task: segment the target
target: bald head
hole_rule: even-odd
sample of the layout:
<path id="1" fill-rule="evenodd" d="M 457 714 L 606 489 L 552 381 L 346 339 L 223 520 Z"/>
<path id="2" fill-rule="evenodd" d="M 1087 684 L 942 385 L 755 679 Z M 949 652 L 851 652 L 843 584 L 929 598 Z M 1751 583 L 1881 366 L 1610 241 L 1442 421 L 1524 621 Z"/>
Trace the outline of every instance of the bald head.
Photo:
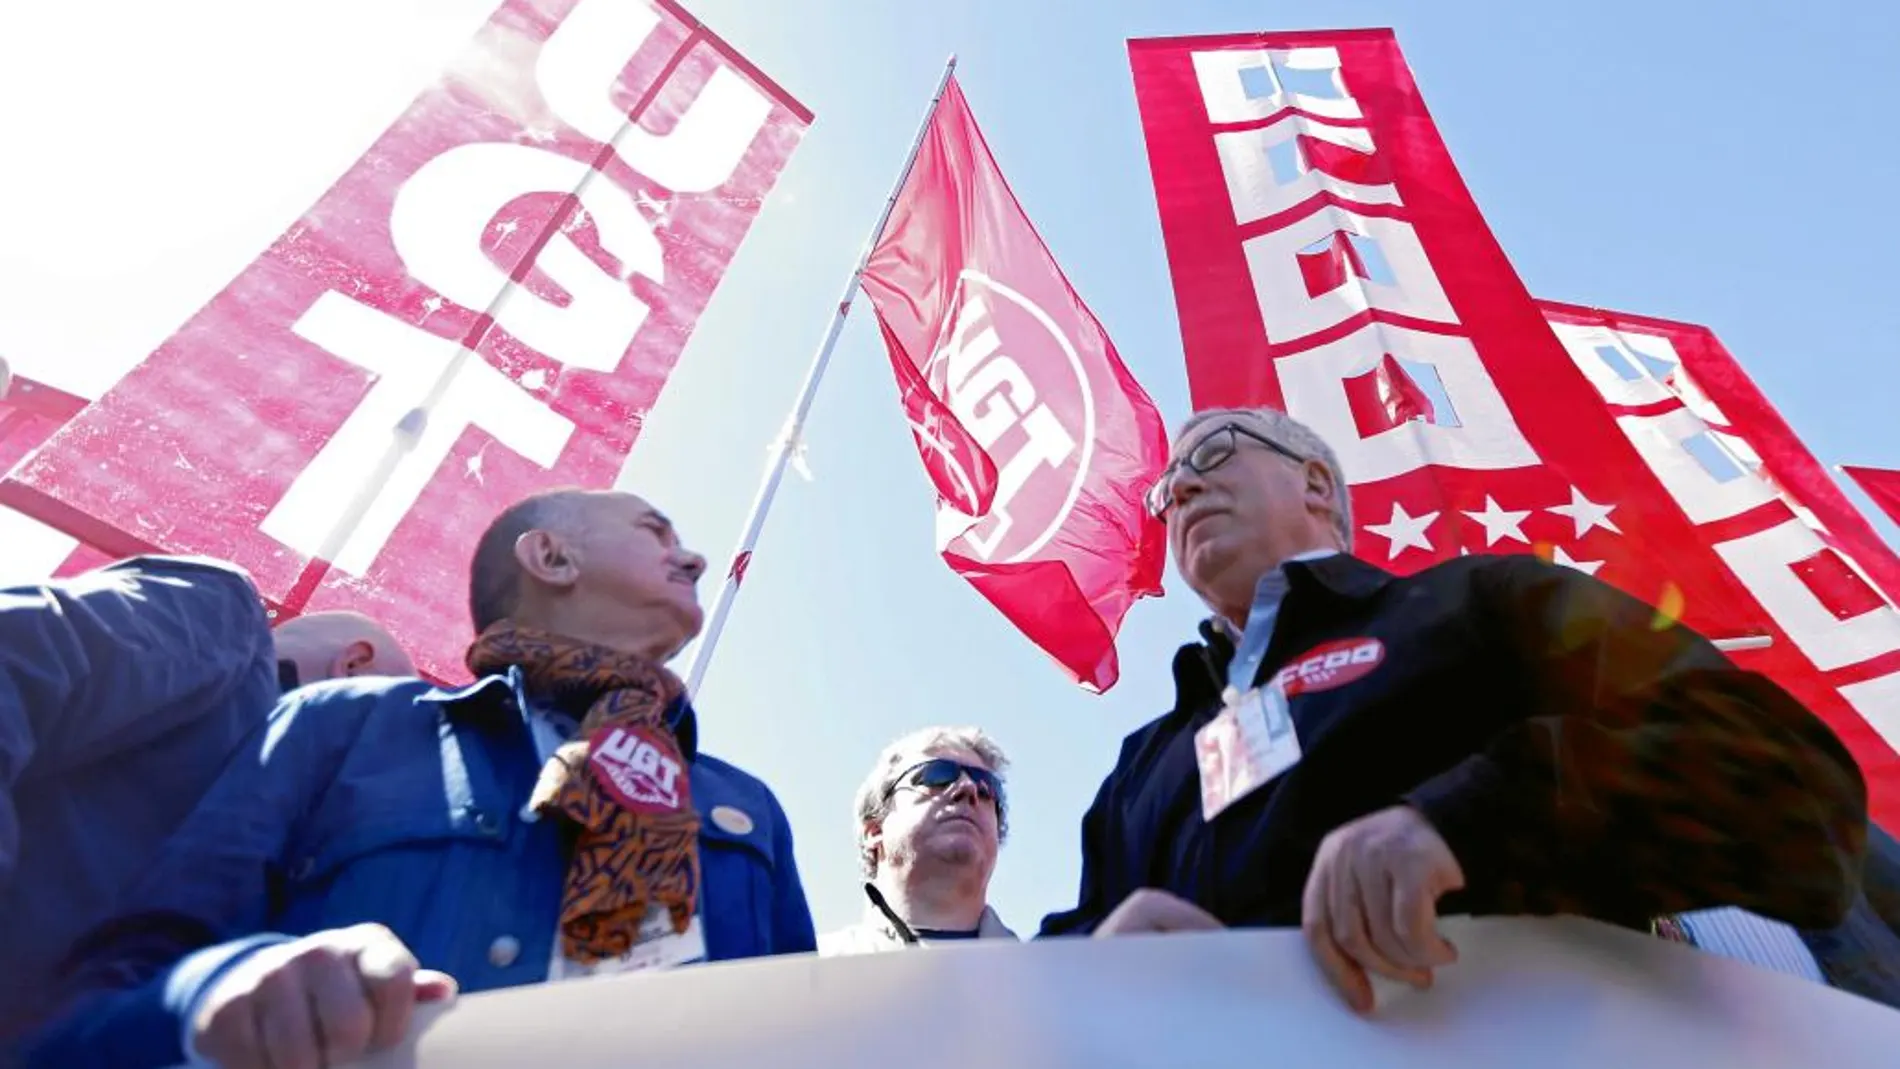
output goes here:
<path id="1" fill-rule="evenodd" d="M 517 543 L 532 532 L 543 531 L 572 539 L 585 524 L 587 491 L 565 489 L 536 494 L 504 510 L 489 526 L 480 539 L 471 563 L 470 582 L 470 610 L 472 623 L 477 634 L 515 613 L 520 601 L 524 572 L 517 554 Z"/>
<path id="2" fill-rule="evenodd" d="M 337 611 L 315 613 L 296 617 L 276 627 L 274 634 L 278 660 L 295 662 L 301 683 L 351 676 L 389 676 L 406 677 L 415 675 L 415 667 L 392 634 L 371 618 L 356 612 Z"/>
<path id="3" fill-rule="evenodd" d="M 704 558 L 682 546 L 669 518 L 647 501 L 629 492 L 565 489 L 546 492 L 526 499 L 499 514 L 480 538 L 470 567 L 470 609 L 472 623 L 479 634 L 505 620 L 628 652 L 663 664 L 696 635 L 703 620 L 695 585 L 707 566 Z"/>

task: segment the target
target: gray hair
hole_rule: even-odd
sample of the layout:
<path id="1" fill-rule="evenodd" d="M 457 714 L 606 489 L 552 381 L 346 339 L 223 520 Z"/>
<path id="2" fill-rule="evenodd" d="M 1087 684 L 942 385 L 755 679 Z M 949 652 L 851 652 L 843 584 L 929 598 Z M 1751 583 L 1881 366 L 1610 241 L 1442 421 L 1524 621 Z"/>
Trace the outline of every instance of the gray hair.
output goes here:
<path id="1" fill-rule="evenodd" d="M 1330 474 L 1334 483 L 1334 527 L 1342 542 L 1341 549 L 1351 553 L 1354 540 L 1350 490 L 1336 452 L 1316 431 L 1280 410 L 1269 407 L 1211 409 L 1195 413 L 1182 426 L 1176 436 L 1177 442 L 1198 426 L 1217 420 L 1230 420 L 1247 424 L 1249 428 L 1301 458 L 1319 462 Z"/>
<path id="2" fill-rule="evenodd" d="M 890 809 L 889 800 L 898 775 L 932 750 L 957 749 L 971 753 L 1001 781 L 1009 762 L 1002 748 L 980 728 L 933 726 L 910 733 L 889 744 L 879 753 L 870 771 L 857 790 L 854 803 L 861 867 L 866 878 L 876 875 L 876 860 L 865 847 L 865 832 L 870 824 L 883 818 Z M 999 843 L 1007 838 L 1007 813 L 1003 797 L 997 797 Z"/>

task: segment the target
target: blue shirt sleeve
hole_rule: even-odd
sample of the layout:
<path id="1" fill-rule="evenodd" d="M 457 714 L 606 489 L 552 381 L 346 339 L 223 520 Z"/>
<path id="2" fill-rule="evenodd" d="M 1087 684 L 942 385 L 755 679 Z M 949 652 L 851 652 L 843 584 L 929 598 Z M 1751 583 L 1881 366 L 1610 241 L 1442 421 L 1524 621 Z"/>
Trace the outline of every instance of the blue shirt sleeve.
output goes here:
<path id="1" fill-rule="evenodd" d="M 795 851 L 790 823 L 778 801 L 768 790 L 774 827 L 773 857 L 778 860 L 775 865 L 771 952 L 775 954 L 790 954 L 814 951 L 817 947 L 814 924 L 795 859 Z"/>
<path id="2" fill-rule="evenodd" d="M 125 900 L 138 910 L 113 920 L 82 941 L 74 956 L 69 1012 L 34 1038 L 23 1060 L 28 1067 L 169 1066 L 182 1062 L 184 1017 L 209 986 L 248 954 L 288 938 L 267 931 L 275 921 L 269 888 L 281 875 L 282 859 L 294 828 L 314 807 L 331 784 L 378 698 L 376 690 L 355 681 L 343 680 L 303 688 L 285 697 L 260 731 L 238 752 L 192 815 L 167 844 L 148 875 Z"/>
<path id="3" fill-rule="evenodd" d="M 275 662 L 274 644 L 259 595 L 243 571 L 214 561 L 180 557 L 142 557 L 48 585 L 0 589 L 0 890 L 10 883 L 20 848 L 20 831 L 13 790 L 30 763 L 38 779 L 47 780 L 113 753 L 136 748 L 217 706 L 234 685 Z"/>

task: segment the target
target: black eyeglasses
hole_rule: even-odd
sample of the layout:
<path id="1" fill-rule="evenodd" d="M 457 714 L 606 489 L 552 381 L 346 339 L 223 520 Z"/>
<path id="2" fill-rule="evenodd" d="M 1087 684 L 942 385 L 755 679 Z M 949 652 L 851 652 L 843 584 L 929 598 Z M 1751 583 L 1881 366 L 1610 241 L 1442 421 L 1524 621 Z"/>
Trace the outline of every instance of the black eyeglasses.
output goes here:
<path id="1" fill-rule="evenodd" d="M 949 758 L 933 758 L 912 765 L 897 775 L 883 794 L 887 802 L 899 787 L 908 786 L 936 792 L 948 789 L 965 776 L 971 781 L 980 799 L 994 803 L 1001 813 L 1003 790 L 1001 780 L 990 770 L 977 766 L 965 764 Z"/>
<path id="2" fill-rule="evenodd" d="M 1304 463 L 1309 459 L 1270 439 L 1237 423 L 1228 422 L 1221 425 L 1201 438 L 1181 459 L 1169 465 L 1143 499 L 1151 516 L 1164 519 L 1174 504 L 1173 484 L 1181 468 L 1185 467 L 1198 475 L 1204 475 L 1216 469 L 1229 460 L 1237 450 L 1242 437 L 1298 463 Z"/>

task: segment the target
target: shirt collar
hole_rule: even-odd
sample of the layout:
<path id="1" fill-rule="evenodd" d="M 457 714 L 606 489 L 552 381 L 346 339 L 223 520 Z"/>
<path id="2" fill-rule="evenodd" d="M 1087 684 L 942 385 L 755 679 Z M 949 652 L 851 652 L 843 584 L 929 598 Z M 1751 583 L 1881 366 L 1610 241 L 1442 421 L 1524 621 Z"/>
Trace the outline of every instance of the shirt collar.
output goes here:
<path id="1" fill-rule="evenodd" d="M 452 689 L 437 687 L 420 695 L 416 700 L 439 706 L 442 715 L 453 721 L 493 719 L 504 716 L 523 718 L 535 707 L 525 690 L 522 670 L 517 666 L 511 666 L 504 672 L 483 677 L 463 687 Z M 667 709 L 666 718 L 682 754 L 689 764 L 697 758 L 697 721 L 696 712 L 689 699 L 682 695 Z"/>
<path id="2" fill-rule="evenodd" d="M 1289 578 L 1297 571 L 1287 565 L 1308 563 L 1341 555 L 1339 550 L 1331 548 L 1320 548 L 1295 554 L 1284 559 L 1280 565 L 1261 576 L 1256 585 L 1254 604 L 1258 604 L 1261 591 L 1278 578 L 1283 570 Z M 1231 641 L 1238 643 L 1244 633 L 1223 615 L 1215 614 L 1211 620 Z"/>
<path id="3" fill-rule="evenodd" d="M 893 941 L 911 943 L 906 934 L 916 937 L 918 933 L 897 917 L 873 882 L 866 881 L 863 886 L 867 900 L 862 923 Z M 977 929 L 978 938 L 1016 938 L 1016 933 L 1005 925 L 992 906 L 986 904 L 980 917 Z"/>

